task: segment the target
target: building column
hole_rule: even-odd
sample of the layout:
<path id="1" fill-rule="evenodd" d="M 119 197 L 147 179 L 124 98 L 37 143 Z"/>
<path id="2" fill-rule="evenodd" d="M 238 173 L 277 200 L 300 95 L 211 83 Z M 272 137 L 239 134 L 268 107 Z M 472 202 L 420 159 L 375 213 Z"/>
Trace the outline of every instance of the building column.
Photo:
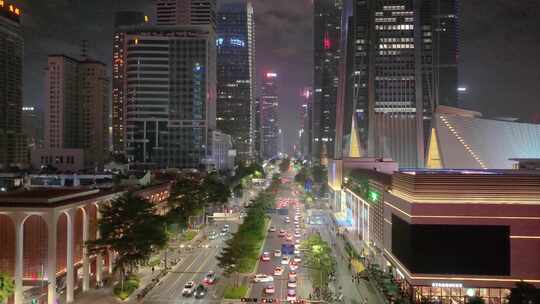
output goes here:
<path id="1" fill-rule="evenodd" d="M 56 274 L 57 254 L 56 250 L 57 244 L 57 222 L 58 218 L 57 214 L 55 210 L 50 210 L 46 218 L 48 229 L 48 241 L 47 248 L 48 246 L 47 269 L 48 291 L 48 304 L 56 304 L 57 297 L 56 292 Z"/>
<path id="2" fill-rule="evenodd" d="M 14 304 L 23 304 L 24 300 L 23 287 L 23 258 L 24 236 L 24 221 L 26 218 L 26 214 L 16 214 L 11 217 L 15 225 L 15 262 L 14 283 L 15 287 L 14 294 Z"/>
<path id="3" fill-rule="evenodd" d="M 82 267 L 83 271 L 83 282 L 82 287 L 84 293 L 90 289 L 90 266 L 89 261 L 88 250 L 86 246 L 86 242 L 88 241 L 89 231 L 89 217 L 88 210 L 83 208 L 83 243 L 85 244 L 83 247 L 83 263 Z"/>
<path id="4" fill-rule="evenodd" d="M 97 253 L 96 258 L 96 283 L 100 283 L 102 280 L 102 267 L 103 261 L 101 253 Z M 97 209 L 96 216 L 97 224 L 101 218 L 101 214 L 97 205 Z M 96 239 L 100 239 L 100 234 L 99 229 L 96 229 Z"/>
<path id="5" fill-rule="evenodd" d="M 112 275 L 113 271 L 113 267 L 114 253 L 112 250 L 108 250 L 108 258 L 109 262 L 107 271 L 109 275 Z"/>
<path id="6" fill-rule="evenodd" d="M 96 283 L 98 283 L 102 281 L 102 269 L 103 259 L 101 254 L 99 252 L 96 256 Z"/>
<path id="7" fill-rule="evenodd" d="M 74 270 L 73 251 L 74 247 L 73 236 L 73 230 L 75 215 L 74 209 L 71 209 L 66 212 L 67 220 L 67 244 L 66 249 L 67 247 L 66 260 L 66 302 L 71 304 L 74 300 Z"/>

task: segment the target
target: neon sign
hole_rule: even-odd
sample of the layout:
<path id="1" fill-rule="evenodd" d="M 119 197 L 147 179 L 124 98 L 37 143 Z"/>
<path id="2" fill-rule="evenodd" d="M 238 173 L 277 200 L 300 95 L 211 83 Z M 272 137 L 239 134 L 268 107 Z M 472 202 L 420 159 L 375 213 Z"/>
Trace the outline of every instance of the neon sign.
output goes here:
<path id="1" fill-rule="evenodd" d="M 245 42 L 243 40 L 234 38 L 231 38 L 230 40 L 230 44 L 233 45 L 243 47 L 245 46 Z"/>
<path id="2" fill-rule="evenodd" d="M 270 73 L 266 73 L 266 77 L 269 78 L 275 78 L 277 77 L 277 73 L 269 72 Z"/>

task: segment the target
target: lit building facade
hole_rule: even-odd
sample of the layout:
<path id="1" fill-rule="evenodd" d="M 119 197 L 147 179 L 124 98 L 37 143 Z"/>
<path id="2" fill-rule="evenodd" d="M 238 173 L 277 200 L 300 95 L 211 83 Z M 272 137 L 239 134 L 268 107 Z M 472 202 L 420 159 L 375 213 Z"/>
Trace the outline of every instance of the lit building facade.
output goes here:
<path id="1" fill-rule="evenodd" d="M 259 161 L 262 157 L 261 152 L 262 152 L 261 141 L 262 143 L 261 134 L 261 104 L 260 97 L 256 97 L 258 98 L 255 98 L 254 110 L 255 114 L 254 121 L 255 128 L 254 129 L 254 147 L 257 161 L 258 159 Z"/>
<path id="2" fill-rule="evenodd" d="M 48 66 L 46 70 L 45 140 L 44 150 L 73 149 L 84 149 L 88 157 L 85 160 L 85 167 L 98 167 L 102 166 L 109 150 L 109 81 L 106 75 L 106 65 L 98 61 L 87 59 L 82 61 L 63 55 L 49 55 L 48 60 Z"/>
<path id="3" fill-rule="evenodd" d="M 143 24 L 148 20 L 142 12 L 134 11 L 122 11 L 115 14 L 115 28 L 113 36 L 112 87 L 112 149 L 113 153 L 121 154 L 125 153 L 125 113 L 126 101 L 124 93 L 127 80 L 125 76 L 126 59 L 126 53 L 124 48 L 125 42 L 125 33 L 119 30 L 119 26 L 130 26 Z"/>
<path id="4" fill-rule="evenodd" d="M 313 146 L 312 151 L 314 159 L 318 160 L 322 158 L 332 158 L 334 154 L 334 145 L 336 125 L 336 107 L 338 88 L 338 68 L 341 54 L 340 45 L 342 0 L 315 0 L 313 4 L 314 14 L 314 66 L 313 109 Z"/>
<path id="5" fill-rule="evenodd" d="M 0 270 L 14 278 L 15 289 L 9 303 L 18 304 L 29 303 L 34 300 L 38 303 L 55 304 L 61 302 L 72 303 L 75 299 L 75 290 L 88 291 L 95 282 L 100 282 L 107 276 L 112 275 L 114 255 L 112 251 L 105 255 L 95 254 L 90 255 L 84 245 L 86 241 L 95 240 L 98 236 L 99 207 L 120 196 L 124 192 L 104 191 L 93 189 L 52 189 L 36 188 L 31 190 L 0 194 L 0 231 L 0 241 L 3 245 L 0 255 Z M 162 204 L 169 198 L 170 184 L 161 184 L 136 191 L 137 194 L 157 204 Z M 58 290 L 66 290 L 62 295 Z"/>
<path id="6" fill-rule="evenodd" d="M 261 120 L 261 153 L 263 160 L 270 159 L 277 157 L 279 152 L 280 140 L 278 109 L 279 109 L 279 97 L 277 93 L 277 74 L 273 72 L 269 72 L 264 75 L 260 98 Z"/>
<path id="7" fill-rule="evenodd" d="M 540 287 L 540 262 L 534 257 L 540 248 L 540 191 L 540 174 L 532 170 L 419 170 L 396 170 L 380 167 L 376 170 L 365 168 L 353 168 L 352 162 L 359 163 L 361 159 L 350 161 L 344 158 L 341 173 L 328 180 L 333 192 L 332 205 L 337 225 L 365 265 L 377 265 L 382 270 L 393 277 L 404 295 L 415 303 L 419 303 L 425 298 L 446 303 L 466 303 L 470 297 L 477 296 L 482 297 L 486 303 L 507 303 L 507 297 L 518 282 L 524 281 Z"/>
<path id="8" fill-rule="evenodd" d="M 156 18 L 157 16 L 156 25 L 210 25 L 216 31 L 216 0 L 156 0 Z"/>
<path id="9" fill-rule="evenodd" d="M 43 113 L 33 106 L 22 106 L 22 121 L 23 131 L 27 138 L 28 147 L 31 149 L 42 148 L 43 144 L 44 128 Z"/>
<path id="10" fill-rule="evenodd" d="M 123 90 L 126 151 L 128 161 L 137 164 L 161 167 L 190 168 L 198 168 L 209 154 L 209 131 L 216 129 L 216 57 L 215 34 L 210 26 L 160 26 L 142 25 L 140 26 L 120 26 L 117 30 L 123 34 L 123 51 L 125 60 L 123 74 L 125 85 L 118 90 Z"/>
<path id="11" fill-rule="evenodd" d="M 311 160 L 313 136 L 312 137 L 313 128 L 312 124 L 313 108 L 313 91 L 311 87 L 307 87 L 303 89 L 302 96 L 303 99 L 300 108 L 300 114 L 299 121 L 300 119 L 299 140 L 299 151 L 302 158 L 307 160 Z"/>
<path id="12" fill-rule="evenodd" d="M 217 127 L 222 131 L 231 135 L 239 160 L 248 161 L 255 157 L 254 147 L 255 143 L 255 96 L 255 36 L 253 8 L 250 1 L 243 1 L 233 4 L 222 4 L 219 9 L 217 21 Z"/>
<path id="13" fill-rule="evenodd" d="M 27 152 L 26 139 L 22 131 L 22 84 L 24 41 L 23 34 L 20 22 L 21 14 L 21 9 L 6 1 L 0 1 L 0 169 L 12 166 L 24 166 L 27 161 Z"/>
<path id="14" fill-rule="evenodd" d="M 346 49 L 349 69 L 343 81 L 347 84 L 341 101 L 344 111 L 343 121 L 338 119 L 339 128 L 343 129 L 343 146 L 348 145 L 349 150 L 342 151 L 344 155 L 359 154 L 363 156 L 373 156 L 390 157 L 398 162 L 401 167 L 422 167 L 433 113 L 438 105 L 456 106 L 457 100 L 458 17 L 457 0 L 389 1 L 355 1 L 346 35 L 348 39 Z"/>

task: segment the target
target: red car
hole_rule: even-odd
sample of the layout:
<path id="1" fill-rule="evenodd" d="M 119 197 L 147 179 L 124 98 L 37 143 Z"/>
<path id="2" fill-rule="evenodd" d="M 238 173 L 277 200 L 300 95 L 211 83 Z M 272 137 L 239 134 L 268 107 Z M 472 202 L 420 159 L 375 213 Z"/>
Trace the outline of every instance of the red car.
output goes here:
<path id="1" fill-rule="evenodd" d="M 261 257 L 261 261 L 270 261 L 270 253 L 268 252 L 263 252 L 262 256 Z"/>

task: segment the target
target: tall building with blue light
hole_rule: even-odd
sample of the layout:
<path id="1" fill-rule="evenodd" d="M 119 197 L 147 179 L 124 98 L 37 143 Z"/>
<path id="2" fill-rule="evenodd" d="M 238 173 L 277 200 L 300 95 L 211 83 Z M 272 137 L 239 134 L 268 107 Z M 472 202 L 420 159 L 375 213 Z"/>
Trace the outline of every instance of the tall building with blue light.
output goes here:
<path id="1" fill-rule="evenodd" d="M 255 156 L 255 99 L 254 95 L 255 77 L 255 40 L 253 7 L 249 1 L 241 1 L 235 3 L 223 4 L 219 7 L 217 17 L 217 127 L 224 132 L 231 135 L 238 159 L 245 161 L 253 160 Z"/>
<path id="2" fill-rule="evenodd" d="M 264 160 L 275 158 L 279 156 L 280 135 L 278 111 L 280 102 L 277 92 L 277 84 L 276 84 L 278 75 L 273 72 L 269 72 L 264 75 L 260 98 L 261 120 L 261 147 L 262 151 L 261 154 Z"/>

